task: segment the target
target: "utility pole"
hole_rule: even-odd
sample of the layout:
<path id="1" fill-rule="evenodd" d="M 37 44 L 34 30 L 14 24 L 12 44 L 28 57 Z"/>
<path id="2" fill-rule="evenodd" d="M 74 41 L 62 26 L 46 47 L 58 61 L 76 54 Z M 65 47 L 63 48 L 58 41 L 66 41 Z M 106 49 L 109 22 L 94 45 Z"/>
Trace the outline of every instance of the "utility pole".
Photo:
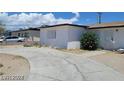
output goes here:
<path id="1" fill-rule="evenodd" d="M 101 22 L 102 18 L 102 13 L 101 12 L 97 12 L 97 23 L 100 24 L 101 24 L 102 20 Z"/>

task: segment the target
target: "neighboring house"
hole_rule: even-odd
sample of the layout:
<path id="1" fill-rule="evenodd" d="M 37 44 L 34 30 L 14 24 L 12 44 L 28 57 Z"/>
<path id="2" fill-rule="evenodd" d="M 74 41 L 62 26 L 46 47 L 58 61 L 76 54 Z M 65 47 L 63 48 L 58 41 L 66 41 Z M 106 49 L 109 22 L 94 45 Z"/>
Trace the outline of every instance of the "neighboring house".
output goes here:
<path id="1" fill-rule="evenodd" d="M 58 24 L 60 25 L 56 25 L 43 27 L 40 28 L 40 41 L 41 45 L 52 46 L 50 47 L 61 48 L 67 48 L 69 42 L 76 41 L 80 41 L 80 36 L 84 33 L 86 32 L 87 28 L 87 26 L 78 25 L 70 24 Z"/>
<path id="2" fill-rule="evenodd" d="M 2 37 L 3 36 L 3 32 L 0 32 L 0 37 Z"/>
<path id="3" fill-rule="evenodd" d="M 14 31 L 11 32 L 11 36 L 12 36 L 24 37 L 32 41 L 34 41 L 39 42 L 40 40 L 40 29 L 36 28 L 28 28 L 30 29 L 26 29 Z"/>
<path id="4" fill-rule="evenodd" d="M 121 48 L 124 48 L 124 22 L 114 22 L 110 23 L 105 23 L 93 25 L 89 27 L 90 31 L 94 31 L 98 34 L 100 41 L 99 40 L 100 46 L 100 47 L 104 49 L 113 50 Z"/>

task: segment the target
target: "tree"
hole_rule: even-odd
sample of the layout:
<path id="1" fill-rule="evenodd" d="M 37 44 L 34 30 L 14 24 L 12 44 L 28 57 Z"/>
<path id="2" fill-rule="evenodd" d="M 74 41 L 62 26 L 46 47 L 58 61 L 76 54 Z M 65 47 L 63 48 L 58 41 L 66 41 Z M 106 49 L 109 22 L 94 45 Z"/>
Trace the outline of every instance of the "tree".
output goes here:
<path id="1" fill-rule="evenodd" d="M 98 40 L 99 42 L 97 35 L 93 32 L 87 32 L 81 36 L 81 41 L 80 39 L 81 44 L 81 48 L 88 50 L 94 50 L 98 48 Z"/>
<path id="2" fill-rule="evenodd" d="M 0 35 L 2 35 L 4 33 L 5 29 L 4 30 L 4 26 L 0 21 Z"/>

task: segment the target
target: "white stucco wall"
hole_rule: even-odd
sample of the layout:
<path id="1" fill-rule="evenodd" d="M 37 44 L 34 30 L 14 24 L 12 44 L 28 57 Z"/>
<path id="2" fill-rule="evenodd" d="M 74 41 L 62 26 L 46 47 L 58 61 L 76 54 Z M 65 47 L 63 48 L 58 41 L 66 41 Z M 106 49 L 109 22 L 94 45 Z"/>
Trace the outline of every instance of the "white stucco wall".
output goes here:
<path id="1" fill-rule="evenodd" d="M 113 50 L 121 48 L 124 48 L 124 27 L 110 28 L 93 29 L 86 29 L 82 27 L 68 26 L 58 26 L 56 27 L 42 28 L 40 32 L 40 43 L 43 45 L 45 45 L 58 48 L 67 48 L 67 44 L 70 42 L 76 41 L 80 41 L 80 38 L 81 34 L 85 33 L 87 31 L 92 31 L 96 32 L 98 36 L 100 41 L 99 42 L 99 47 L 104 49 Z M 56 31 L 56 38 L 54 39 L 49 39 L 47 35 L 47 33 L 50 31 Z"/>
<path id="2" fill-rule="evenodd" d="M 121 28 L 106 28 L 96 29 L 92 30 L 95 31 L 98 35 L 100 40 L 99 45 L 100 47 L 106 49 L 111 50 L 115 50 L 120 48 L 124 48 L 124 27 L 119 27 Z"/>
<path id="3" fill-rule="evenodd" d="M 40 39 L 41 45 L 45 45 L 58 48 L 67 48 L 67 46 L 68 42 L 75 41 L 79 41 L 80 40 L 80 36 L 83 32 L 84 31 L 86 30 L 82 27 L 68 26 L 58 26 L 56 27 L 42 28 L 41 27 L 40 35 Z M 47 35 L 47 33 L 50 31 L 56 31 L 56 38 L 54 39 L 49 39 Z"/>
<path id="4" fill-rule="evenodd" d="M 124 28 L 122 29 L 121 29 L 118 31 L 114 31 L 114 38 L 115 42 L 114 47 L 116 49 L 123 48 L 124 50 Z"/>
<path id="5" fill-rule="evenodd" d="M 63 29 L 62 31 L 62 29 L 58 29 L 57 27 L 57 30 L 54 26 L 54 28 L 41 28 L 40 35 L 40 41 L 41 45 L 45 45 L 58 48 L 66 48 L 67 47 L 66 44 L 67 46 L 66 42 L 67 44 L 68 31 L 67 33 L 68 30 L 67 29 Z M 56 38 L 52 39 L 48 38 L 48 35 L 49 31 L 56 31 Z"/>
<path id="6" fill-rule="evenodd" d="M 69 42 L 74 41 L 80 41 L 80 39 L 81 35 L 85 33 L 86 31 L 86 29 L 84 28 L 75 27 L 75 29 L 69 30 L 68 33 L 68 40 Z"/>

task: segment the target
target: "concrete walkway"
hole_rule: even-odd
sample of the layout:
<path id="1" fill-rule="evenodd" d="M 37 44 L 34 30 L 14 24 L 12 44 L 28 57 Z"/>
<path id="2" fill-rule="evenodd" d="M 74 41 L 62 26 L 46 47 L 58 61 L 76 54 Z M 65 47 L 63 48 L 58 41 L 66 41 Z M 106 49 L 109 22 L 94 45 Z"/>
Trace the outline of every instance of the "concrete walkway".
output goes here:
<path id="1" fill-rule="evenodd" d="M 30 67 L 31 66 L 29 78 L 27 80 L 43 80 L 65 81 L 83 80 L 103 80 L 124 80 L 124 75 L 115 70 L 100 63 L 94 61 L 87 58 L 72 54 L 64 52 L 59 51 L 57 50 L 46 48 L 0 48 L 0 53 L 7 53 L 11 54 L 20 55 L 28 59 L 30 63 Z"/>

